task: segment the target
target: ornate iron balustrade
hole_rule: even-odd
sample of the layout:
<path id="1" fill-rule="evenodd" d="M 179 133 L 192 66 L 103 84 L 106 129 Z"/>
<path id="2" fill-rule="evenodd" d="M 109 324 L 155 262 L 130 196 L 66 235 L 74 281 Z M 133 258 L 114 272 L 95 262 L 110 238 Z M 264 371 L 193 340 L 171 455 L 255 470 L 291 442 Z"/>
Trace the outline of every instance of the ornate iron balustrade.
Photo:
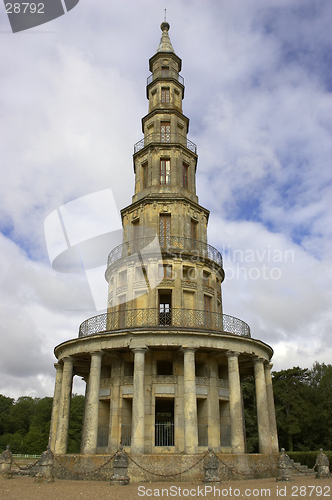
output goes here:
<path id="1" fill-rule="evenodd" d="M 107 447 L 108 445 L 109 428 L 108 425 L 101 425 L 103 426 L 98 426 L 97 443 L 97 447 Z"/>
<path id="2" fill-rule="evenodd" d="M 170 421 L 172 422 L 159 422 L 155 423 L 155 446 L 174 446 L 174 422 Z"/>
<path id="3" fill-rule="evenodd" d="M 125 329 L 144 328 L 184 328 L 215 331 L 220 333 L 236 335 L 246 337 L 250 337 L 250 329 L 248 324 L 237 318 L 223 314 L 198 310 L 180 309 L 173 308 L 170 312 L 165 313 L 161 313 L 159 309 L 153 309 L 132 309 L 110 312 L 87 319 L 79 327 L 79 338 Z M 167 321 L 162 316 L 163 314 L 167 315 Z"/>
<path id="4" fill-rule="evenodd" d="M 158 241 L 162 252 L 166 252 L 177 255 L 177 257 L 183 253 L 192 255 L 196 262 L 198 257 L 211 260 L 222 267 L 222 257 L 219 251 L 209 244 L 188 238 L 173 236 L 166 236 Z M 119 245 L 112 250 L 109 255 L 107 265 L 108 267 L 121 258 L 125 258 L 142 250 L 146 247 L 153 241 L 152 236 L 129 241 Z"/>
<path id="5" fill-rule="evenodd" d="M 221 424 L 220 429 L 220 445 L 223 447 L 230 447 L 231 445 L 231 426 L 229 425 L 225 425 Z"/>
<path id="6" fill-rule="evenodd" d="M 180 84 L 184 86 L 184 78 L 175 71 L 170 69 L 166 70 L 156 71 L 147 77 L 147 85 L 148 85 L 158 78 L 161 78 L 166 80 L 169 79 L 173 79 L 177 80 Z"/>
<path id="7" fill-rule="evenodd" d="M 130 424 L 121 424 L 121 444 L 124 446 L 131 446 L 131 437 L 132 425 Z"/>
<path id="8" fill-rule="evenodd" d="M 177 133 L 165 133 L 161 132 L 159 133 L 152 133 L 146 136 L 134 145 L 134 154 L 135 154 L 150 144 L 156 143 L 159 144 L 179 144 L 185 147 L 195 154 L 197 154 L 197 148 L 196 144 L 191 141 L 181 134 Z"/>
<path id="9" fill-rule="evenodd" d="M 208 446 L 208 425 L 206 424 L 198 424 L 198 446 Z"/>

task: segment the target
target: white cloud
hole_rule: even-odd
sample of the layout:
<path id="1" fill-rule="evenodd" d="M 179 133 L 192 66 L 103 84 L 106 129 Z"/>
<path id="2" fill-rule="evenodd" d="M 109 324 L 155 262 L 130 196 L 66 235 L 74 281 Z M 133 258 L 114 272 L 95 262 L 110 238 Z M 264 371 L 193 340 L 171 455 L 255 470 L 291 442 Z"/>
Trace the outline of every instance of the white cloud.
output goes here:
<path id="1" fill-rule="evenodd" d="M 167 17 L 171 25 L 170 35 L 175 51 L 183 60 L 183 75 L 186 80 L 184 112 L 191 120 L 189 138 L 197 143 L 199 155 L 197 186 L 201 204 L 211 209 L 210 242 L 218 248 L 258 251 L 260 256 L 264 250 L 294 251 L 295 261 L 273 263 L 281 272 L 280 279 L 228 279 L 223 286 L 224 312 L 237 316 L 251 324 L 253 336 L 272 344 L 275 349 L 275 368 L 296 365 L 309 366 L 316 359 L 327 362 L 331 360 L 329 260 L 331 249 L 330 208 L 331 108 L 332 78 L 328 56 L 331 51 L 330 28 L 332 3 L 296 0 L 193 0 L 190 5 L 184 0 L 168 2 Z M 54 379 L 53 346 L 77 335 L 79 323 L 92 313 L 78 310 L 92 308 L 92 299 L 84 275 L 60 275 L 50 269 L 43 231 L 44 218 L 65 203 L 102 189 L 111 188 L 119 209 L 129 204 L 133 193 L 132 146 L 142 137 L 140 120 L 147 112 L 145 88 L 149 59 L 157 50 L 165 5 L 161 1 L 121 2 L 96 0 L 92 2 L 80 2 L 75 9 L 44 27 L 53 33 L 1 34 L 0 59 L 2 77 L 0 83 L 1 168 L 0 203 L 0 286 L 1 321 L 0 350 L 1 392 L 7 395 L 52 395 Z M 272 266 L 265 255 L 263 261 L 239 263 L 248 273 L 253 267 Z M 225 265 L 236 272 L 237 262 L 228 262 L 225 255 Z M 10 29 L 3 15 L 0 24 L 1 31 Z"/>

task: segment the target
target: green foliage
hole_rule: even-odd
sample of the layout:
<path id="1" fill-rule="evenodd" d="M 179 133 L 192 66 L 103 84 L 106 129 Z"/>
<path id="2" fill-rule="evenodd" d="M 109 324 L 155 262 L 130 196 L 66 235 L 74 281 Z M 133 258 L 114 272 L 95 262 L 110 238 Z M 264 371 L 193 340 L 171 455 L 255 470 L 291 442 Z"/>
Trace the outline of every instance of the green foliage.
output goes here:
<path id="1" fill-rule="evenodd" d="M 81 395 L 74 395 L 71 402 L 70 415 L 70 419 L 68 439 L 68 453 L 80 453 L 81 438 L 81 434 L 83 421 L 85 398 Z"/>
<path id="2" fill-rule="evenodd" d="M 310 395 L 309 378 L 309 370 L 298 367 L 275 372 L 273 376 L 273 386 L 279 434 L 280 445 L 291 451 L 294 449 L 294 436 L 297 436 L 298 444 L 305 445 L 305 431 L 311 424 L 313 412 Z"/>
<path id="3" fill-rule="evenodd" d="M 41 454 L 46 448 L 48 441 L 53 399 L 49 397 L 41 398 L 21 397 L 16 401 L 10 398 L 0 395 L 0 452 L 4 451 L 9 443 L 12 453 L 35 454 Z M 79 451 L 84 404 L 84 397 L 75 395 L 72 397 L 71 410 L 71 418 L 69 432 L 69 443 L 70 447 L 69 452 L 75 452 Z"/>
<path id="4" fill-rule="evenodd" d="M 241 383 L 243 397 L 244 407 L 245 428 L 246 434 L 246 449 L 247 453 L 258 453 L 259 449 L 257 423 L 256 399 L 255 392 L 255 386 L 254 377 L 248 377 Z"/>
<path id="5" fill-rule="evenodd" d="M 10 413 L 10 411 L 14 401 L 14 399 L 4 396 L 0 394 L 0 436 L 9 431 L 9 421 L 8 416 Z"/>

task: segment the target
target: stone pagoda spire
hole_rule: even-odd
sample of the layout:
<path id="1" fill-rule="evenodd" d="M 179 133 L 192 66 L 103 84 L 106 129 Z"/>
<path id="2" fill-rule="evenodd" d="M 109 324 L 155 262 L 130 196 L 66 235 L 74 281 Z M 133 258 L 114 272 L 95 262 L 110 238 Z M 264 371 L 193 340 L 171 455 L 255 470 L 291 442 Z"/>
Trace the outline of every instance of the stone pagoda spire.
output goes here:
<path id="1" fill-rule="evenodd" d="M 168 22 L 164 22 L 161 24 L 162 34 L 159 46 L 157 52 L 174 52 L 168 33 L 170 26 Z"/>
<path id="2" fill-rule="evenodd" d="M 170 452 L 174 454 L 174 468 L 185 469 L 187 463 L 182 457 L 206 451 L 211 446 L 216 452 L 243 454 L 246 448 L 241 380 L 254 374 L 255 380 L 260 454 L 260 463 L 268 465 L 271 461 L 271 452 L 276 453 L 278 449 L 270 360 L 273 352 L 270 346 L 251 337 L 249 325 L 239 319 L 223 314 L 221 288 L 224 277 L 221 253 L 206 242 L 209 211 L 200 205 L 196 193 L 197 147 L 188 139 L 189 119 L 183 114 L 184 80 L 180 74 L 182 61 L 175 53 L 168 34 L 170 26 L 165 20 L 161 25 L 162 35 L 158 49 L 149 61 L 150 75 L 147 80 L 148 113 L 142 119 L 143 138 L 134 145 L 133 163 L 135 178 L 135 190 L 131 204 L 122 210 L 123 242 L 109 253 L 105 276 L 109 285 L 107 313 L 87 319 L 80 326 L 78 338 L 66 341 L 56 347 L 56 377 L 49 446 L 59 456 L 67 452 L 72 380 L 74 376 L 83 377 L 86 382 L 85 412 L 82 434 L 82 463 L 90 464 L 91 455 L 97 453 L 115 453 L 121 443 L 134 456 L 146 455 L 145 466 L 152 470 L 158 453 L 159 467 L 169 469 Z M 150 480 L 152 476 L 146 475 L 143 480 Z"/>

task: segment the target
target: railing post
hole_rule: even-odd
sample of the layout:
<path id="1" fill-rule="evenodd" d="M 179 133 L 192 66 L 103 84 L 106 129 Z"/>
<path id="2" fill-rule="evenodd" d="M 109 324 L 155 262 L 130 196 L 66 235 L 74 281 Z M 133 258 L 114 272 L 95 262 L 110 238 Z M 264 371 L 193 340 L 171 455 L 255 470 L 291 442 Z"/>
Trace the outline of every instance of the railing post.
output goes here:
<path id="1" fill-rule="evenodd" d="M 12 478 L 11 466 L 12 462 L 12 453 L 11 453 L 9 445 L 7 445 L 6 449 L 0 456 L 0 474 L 4 479 L 8 479 Z"/>

